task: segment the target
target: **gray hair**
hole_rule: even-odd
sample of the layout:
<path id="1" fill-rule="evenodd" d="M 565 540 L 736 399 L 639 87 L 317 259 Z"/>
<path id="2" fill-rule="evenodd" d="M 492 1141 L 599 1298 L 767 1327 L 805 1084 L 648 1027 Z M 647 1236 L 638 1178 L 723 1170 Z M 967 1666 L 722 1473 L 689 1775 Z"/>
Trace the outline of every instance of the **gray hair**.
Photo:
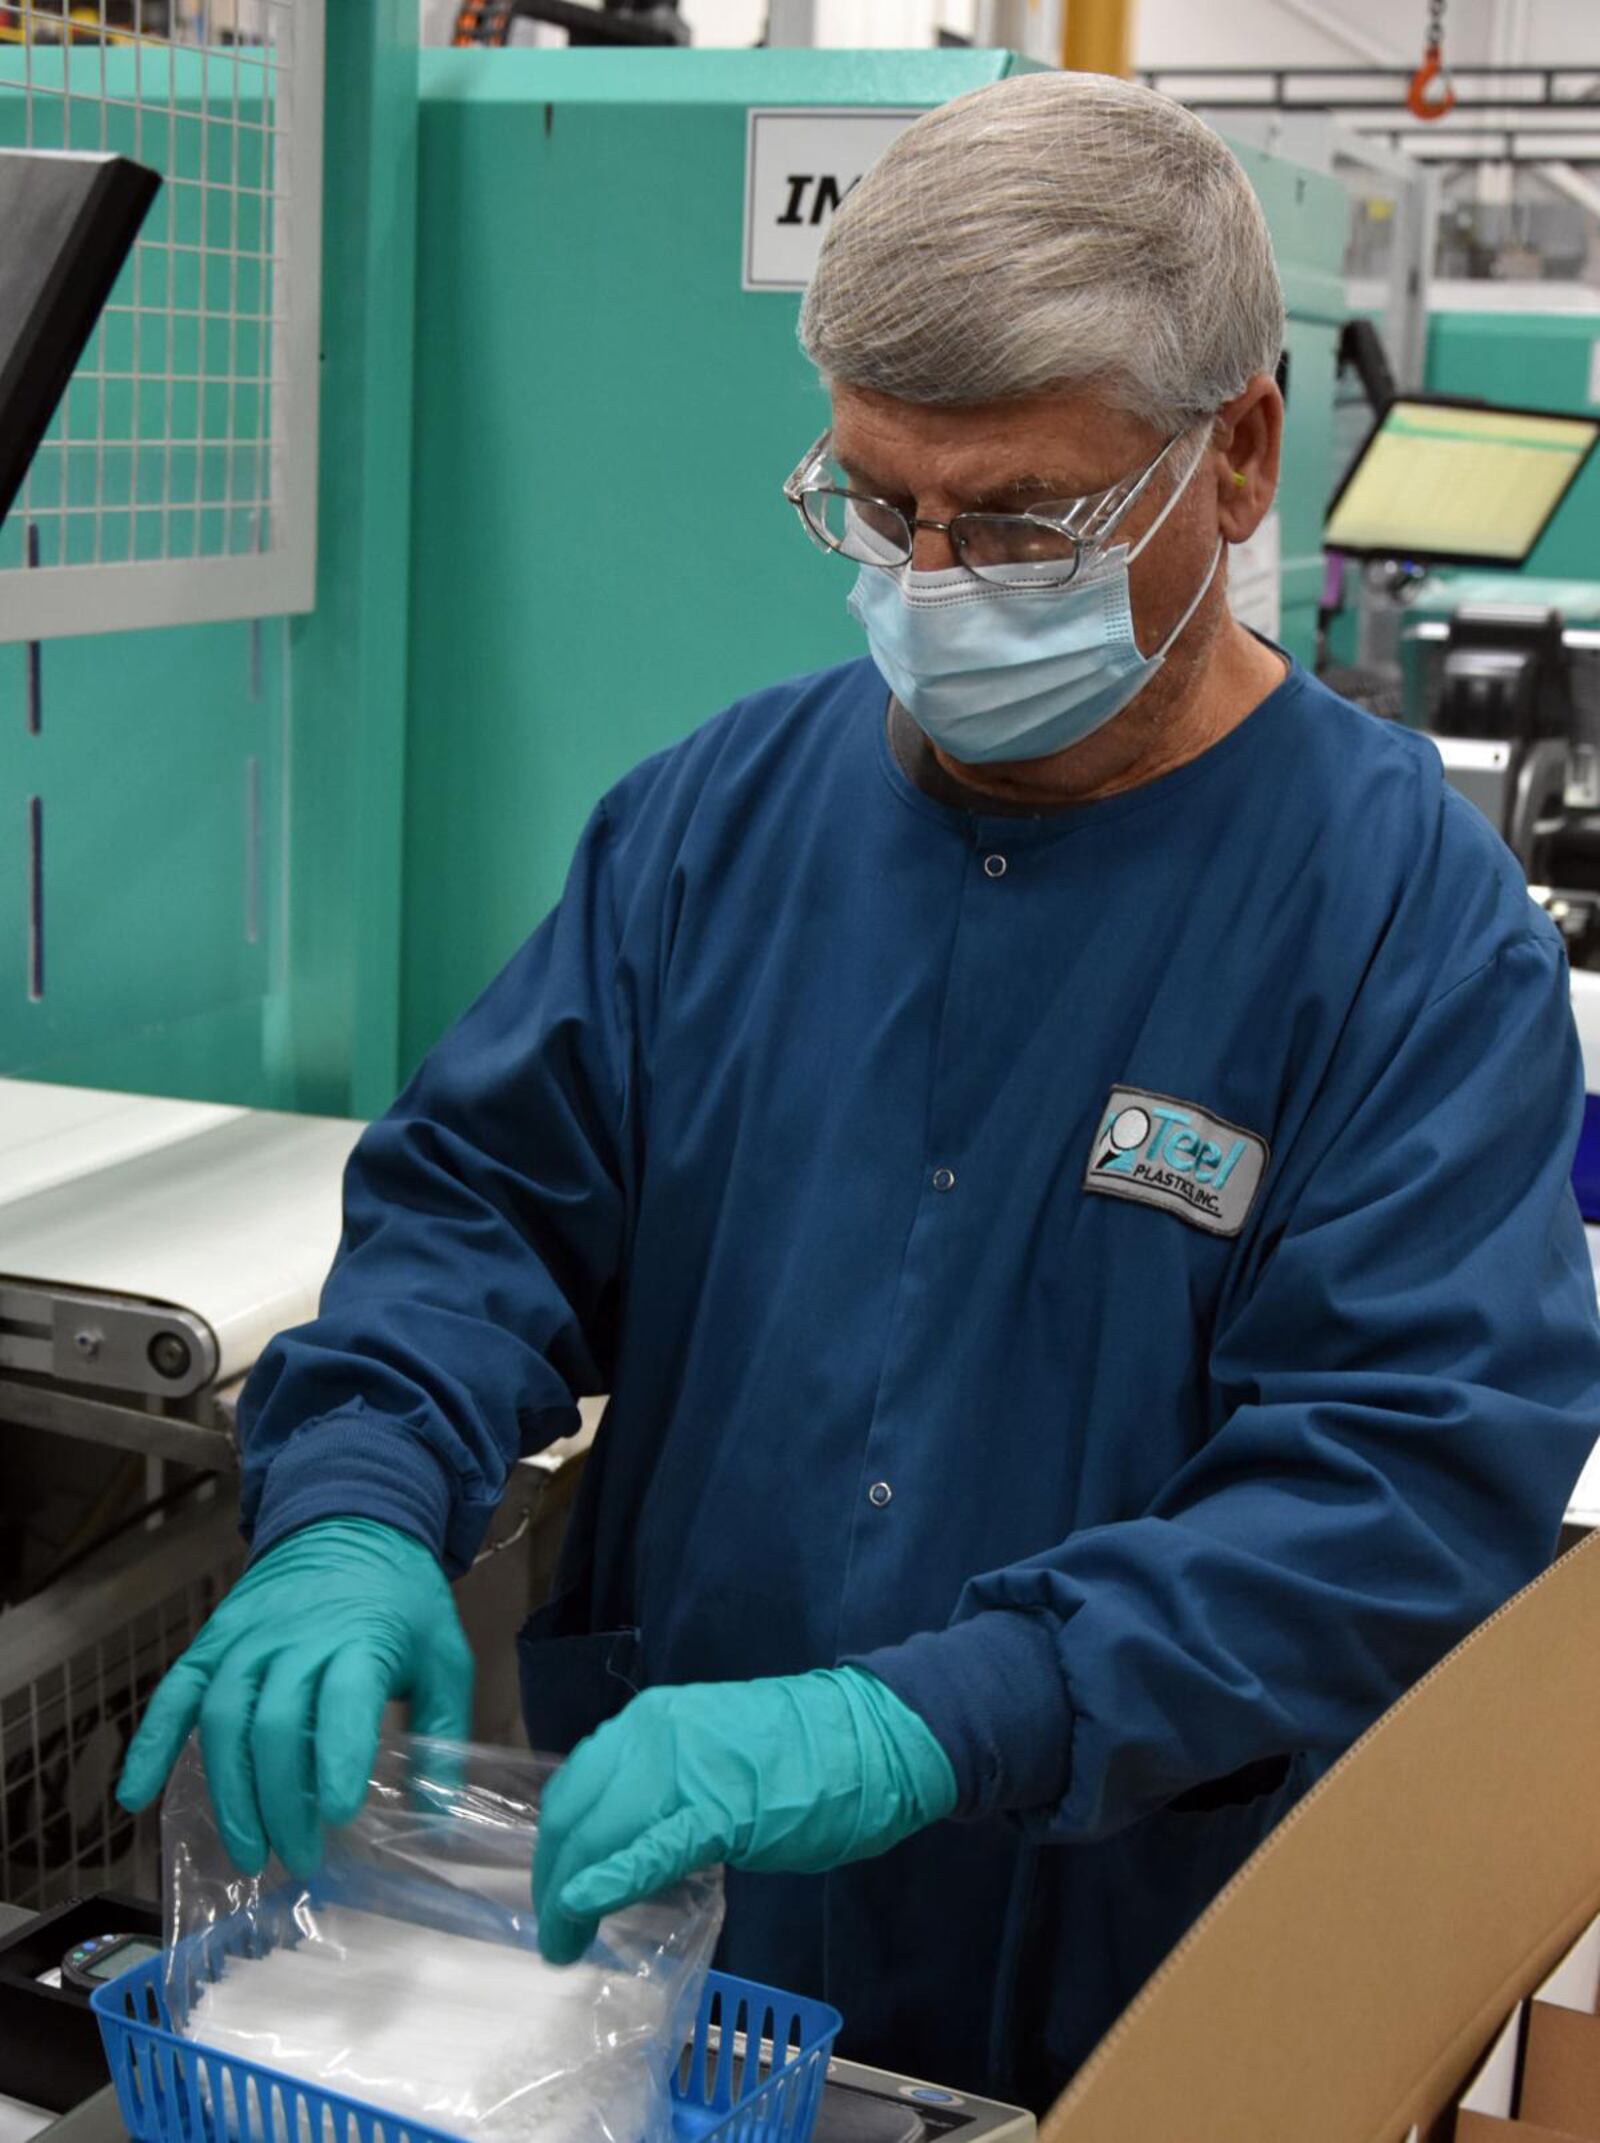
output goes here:
<path id="1" fill-rule="evenodd" d="M 1111 76 L 1053 72 L 1022 75 L 971 92 L 925 114 L 901 134 L 835 213 L 802 307 L 799 337 L 824 379 L 919 403 L 972 404 L 1018 397 L 1040 389 L 1092 387 L 1129 413 L 1174 432 L 1210 416 L 1255 374 L 1274 370 L 1284 338 L 1283 300 L 1264 215 L 1239 161 L 1218 136 L 1177 102 Z"/>

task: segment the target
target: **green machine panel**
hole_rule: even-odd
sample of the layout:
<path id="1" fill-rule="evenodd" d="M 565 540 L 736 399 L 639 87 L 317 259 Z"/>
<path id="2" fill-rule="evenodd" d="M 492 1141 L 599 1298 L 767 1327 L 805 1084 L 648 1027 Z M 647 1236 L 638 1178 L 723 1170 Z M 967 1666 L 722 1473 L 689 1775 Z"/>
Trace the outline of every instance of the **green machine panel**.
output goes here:
<path id="1" fill-rule="evenodd" d="M 851 575 L 809 548 L 778 487 L 826 419 L 826 403 L 796 342 L 797 296 L 742 287 L 746 114 L 751 107 L 925 108 L 1025 64 L 1002 52 L 439 52 L 421 55 L 421 133 L 402 1056 L 414 1062 L 556 899 L 576 836 L 599 795 L 629 768 L 749 689 L 857 654 L 863 643 L 843 607 Z M 1309 655 L 1320 569 L 1320 517 L 1330 484 L 1332 374 L 1346 205 L 1336 181 L 1242 150 L 1277 240 L 1291 306 L 1291 428 L 1284 483 L 1285 637 Z"/>
<path id="2" fill-rule="evenodd" d="M 415 0 L 371 0 L 327 10 L 318 593 L 311 615 L 0 645 L 0 1073 L 261 1105 L 370 1113 L 393 1095 L 397 1059 L 417 114 Z M 135 350 L 126 318 L 107 321 L 105 382 L 78 379 L 36 466 L 35 506 L 69 509 L 35 521 L 38 563 L 80 565 L 92 557 L 93 453 L 77 442 L 105 434 L 103 501 L 99 554 L 110 570 L 147 548 L 156 482 L 168 496 L 174 554 L 208 546 L 203 499 L 227 498 L 228 468 L 199 440 L 215 422 L 216 387 L 189 376 L 258 362 L 255 345 L 205 350 L 184 327 L 186 304 L 229 246 L 259 243 L 260 228 L 233 223 L 226 190 L 210 195 L 202 227 L 191 186 L 157 197 L 140 295 L 147 310 L 175 304 L 172 339 L 140 362 L 179 376 L 166 385 L 123 380 Z M 191 117 L 198 56 L 177 54 L 170 121 L 131 135 L 125 107 L 108 108 L 107 141 L 194 174 L 203 130 Z M 99 147 L 98 106 L 78 97 L 41 104 L 55 130 L 35 129 L 40 147 Z M 21 141 L 22 54 L 0 47 L 0 143 Z M 75 75 L 116 95 L 130 68 L 155 62 L 116 50 L 73 54 Z M 140 430 L 173 435 L 169 486 L 166 448 L 128 447 L 133 393 L 173 397 L 164 419 Z M 0 532 L 0 565 L 17 565 L 27 538 L 20 510 Z M 212 179 L 253 172 L 248 132 Z M 260 290 L 246 261 L 233 297 L 248 312 Z M 34 79 L 59 78 L 62 55 L 37 52 Z"/>
<path id="3" fill-rule="evenodd" d="M 556 898 L 577 833 L 600 794 L 629 768 L 751 688 L 850 656 L 861 643 L 844 607 L 850 575 L 809 547 L 779 486 L 826 420 L 826 402 L 795 340 L 797 297 L 742 289 L 746 111 L 753 106 L 928 106 L 1001 76 L 1017 63 L 1004 53 L 436 51 L 422 53 L 411 659 L 402 1045 L 414 1060 L 487 980 Z"/>
<path id="4" fill-rule="evenodd" d="M 268 991 L 271 924 L 279 909 L 285 630 L 276 620 L 0 646 L 0 1072 L 256 1100 L 264 1095 L 261 1006 Z M 224 426 L 198 381 L 205 370 L 265 374 L 259 327 L 243 325 L 244 347 L 202 351 L 197 310 L 203 247 L 260 247 L 259 124 L 235 137 L 236 185 L 210 197 L 210 228 L 200 228 L 197 184 L 162 190 L 145 221 L 146 250 L 124 269 L 102 328 L 98 374 L 73 379 L 34 463 L 28 495 L 0 529 L 0 568 L 37 565 L 116 564 L 150 555 L 161 542 L 177 557 L 217 548 L 224 507 L 198 504 L 232 495 L 228 451 L 198 443 Z M 168 116 L 135 118 L 133 54 L 73 52 L 70 79 L 61 50 L 0 49 L 0 146 L 137 152 L 192 181 L 202 172 L 198 54 L 150 54 L 139 94 L 170 99 Z M 133 447 L 135 393 L 146 438 L 165 433 L 166 445 Z M 258 227 L 217 223 L 237 197 Z M 137 272 L 145 348 L 137 349 L 131 298 Z M 259 314 L 259 291 L 241 286 L 235 303 Z M 34 87 L 31 137 L 22 90 Z M 240 428 L 258 425 L 253 399 Z M 138 364 L 157 376 L 134 384 Z"/>
<path id="5" fill-rule="evenodd" d="M 253 1101 L 267 1099 L 261 1016 L 281 887 L 282 749 L 285 637 L 282 621 L 55 640 L 36 649 L 0 647 L 0 978 L 0 1073 Z"/>
<path id="6" fill-rule="evenodd" d="M 415 0 L 328 12 L 318 590 L 310 616 L 0 647 L 0 1071 L 266 1105 L 370 1113 L 556 899 L 578 829 L 607 785 L 747 689 L 855 654 L 862 642 L 843 608 L 851 576 L 807 545 L 778 489 L 827 413 L 795 338 L 796 295 L 743 288 L 746 113 L 755 106 L 913 113 L 1023 65 L 1003 52 L 427 52 L 417 59 Z M 1331 181 L 1243 150 L 1275 235 L 1290 301 L 1291 413 L 1283 492 L 1285 640 L 1305 653 L 1316 589 L 1316 521 L 1326 490 L 1342 200 Z M 129 465 L 125 556 L 139 551 L 142 472 Z M 0 537 L 0 559 L 18 557 L 16 520 Z"/>
<path id="7" fill-rule="evenodd" d="M 1343 187 L 1331 175 L 1302 167 L 1244 144 L 1232 144 L 1265 209 L 1284 290 L 1286 308 L 1287 418 L 1278 496 L 1282 553 L 1280 642 L 1307 666 L 1313 661 L 1324 563 L 1320 532 L 1335 479 L 1333 413 L 1338 332 L 1346 314 L 1343 266 L 1348 205 Z"/>

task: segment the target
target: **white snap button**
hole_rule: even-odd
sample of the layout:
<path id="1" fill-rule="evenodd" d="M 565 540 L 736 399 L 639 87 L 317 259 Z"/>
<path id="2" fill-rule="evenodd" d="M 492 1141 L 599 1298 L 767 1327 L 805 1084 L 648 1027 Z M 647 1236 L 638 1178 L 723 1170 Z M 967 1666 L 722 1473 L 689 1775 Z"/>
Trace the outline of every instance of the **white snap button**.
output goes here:
<path id="1" fill-rule="evenodd" d="M 939 1167 L 932 1174 L 932 1185 L 937 1191 L 946 1192 L 953 1188 L 956 1181 L 954 1171 L 947 1167 Z"/>
<path id="2" fill-rule="evenodd" d="M 885 1481 L 879 1481 L 872 1484 L 868 1491 L 869 1502 L 876 1508 L 883 1509 L 892 1501 L 892 1487 Z"/>
<path id="3" fill-rule="evenodd" d="M 983 863 L 985 874 L 992 879 L 999 879 L 1005 875 L 1007 868 L 1007 858 L 996 852 L 985 857 Z"/>

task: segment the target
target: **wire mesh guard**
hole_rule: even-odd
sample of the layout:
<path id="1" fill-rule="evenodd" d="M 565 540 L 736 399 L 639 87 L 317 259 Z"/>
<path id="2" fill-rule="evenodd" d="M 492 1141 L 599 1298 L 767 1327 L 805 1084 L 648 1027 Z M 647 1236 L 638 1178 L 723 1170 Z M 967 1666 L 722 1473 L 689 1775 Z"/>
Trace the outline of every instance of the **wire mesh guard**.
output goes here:
<path id="1" fill-rule="evenodd" d="M 238 1570 L 242 1555 L 231 1510 L 214 1507 L 107 1551 L 95 1565 L 0 1618 L 0 1900 L 41 1911 L 90 1889 L 123 1889 L 154 1899 L 160 1894 L 158 1811 L 131 1818 L 113 1795 L 129 1738 L 156 1683 L 198 1631 Z"/>
<path id="2" fill-rule="evenodd" d="M 283 611 L 309 604 L 314 521 L 315 375 L 320 172 L 322 0 L 0 0 L 0 147 L 126 155 L 160 172 L 164 182 L 0 537 L 0 638 Z"/>

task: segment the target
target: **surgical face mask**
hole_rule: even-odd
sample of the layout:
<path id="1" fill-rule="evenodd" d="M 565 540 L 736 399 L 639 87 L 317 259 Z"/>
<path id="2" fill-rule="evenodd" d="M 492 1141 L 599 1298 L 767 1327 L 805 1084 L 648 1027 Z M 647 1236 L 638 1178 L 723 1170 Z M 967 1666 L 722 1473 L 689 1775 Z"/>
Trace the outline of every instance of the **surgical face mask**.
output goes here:
<path id="1" fill-rule="evenodd" d="M 1161 646 L 1151 656 L 1141 654 L 1134 636 L 1128 568 L 1164 523 L 1204 458 L 1204 441 L 1166 504 L 1136 546 L 1114 545 L 1094 557 L 1067 586 L 1042 584 L 1037 571 L 1024 566 L 1005 584 L 975 580 L 963 567 L 933 573 L 862 566 L 848 606 L 866 632 L 874 663 L 894 694 L 934 745 L 962 764 L 1043 759 L 1081 741 L 1112 720 L 1149 682 L 1205 597 L 1223 553 L 1220 539 L 1199 590 Z"/>

